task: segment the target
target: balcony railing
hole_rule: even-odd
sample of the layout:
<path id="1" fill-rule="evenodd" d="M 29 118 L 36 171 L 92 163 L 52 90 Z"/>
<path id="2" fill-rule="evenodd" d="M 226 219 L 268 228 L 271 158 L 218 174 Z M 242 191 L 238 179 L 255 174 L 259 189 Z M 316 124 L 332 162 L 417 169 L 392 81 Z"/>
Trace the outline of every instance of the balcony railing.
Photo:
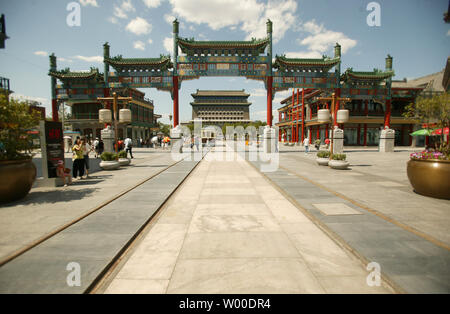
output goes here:
<path id="1" fill-rule="evenodd" d="M 71 117 L 68 119 L 73 120 L 97 120 L 99 119 L 99 115 L 97 111 L 96 113 L 72 113 Z"/>
<path id="2" fill-rule="evenodd" d="M 0 89 L 4 89 L 8 91 L 10 91 L 10 80 L 6 78 L 0 77 Z"/>

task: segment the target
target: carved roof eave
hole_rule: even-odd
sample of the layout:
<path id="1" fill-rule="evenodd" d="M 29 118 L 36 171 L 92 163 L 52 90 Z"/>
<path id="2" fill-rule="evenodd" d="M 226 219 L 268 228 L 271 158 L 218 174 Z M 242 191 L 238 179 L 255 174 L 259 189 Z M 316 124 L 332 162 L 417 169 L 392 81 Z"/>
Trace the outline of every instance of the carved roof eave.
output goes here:
<path id="1" fill-rule="evenodd" d="M 59 71 L 49 71 L 48 75 L 58 79 L 63 82 L 84 81 L 90 81 L 103 82 L 103 76 L 97 71 L 85 72 L 81 72 Z"/>
<path id="2" fill-rule="evenodd" d="M 153 58 L 121 58 L 115 57 L 117 58 L 105 58 L 104 61 L 115 69 L 118 70 L 130 69 L 135 70 L 159 70 L 164 71 L 173 68 L 173 65 L 169 57 Z"/>
<path id="3" fill-rule="evenodd" d="M 344 81 L 382 81 L 391 77 L 395 75 L 394 71 L 388 71 L 380 72 L 376 71 L 370 72 L 362 72 L 348 71 L 348 70 L 342 75 L 341 79 Z"/>
<path id="4" fill-rule="evenodd" d="M 256 51 L 263 54 L 265 49 L 269 43 L 269 39 L 267 38 L 258 40 L 246 41 L 199 41 L 191 40 L 183 38 L 179 38 L 178 41 L 179 46 L 183 53 L 187 53 L 190 51 L 195 51 L 218 50 L 227 50 L 232 51 L 245 50 Z"/>
<path id="5" fill-rule="evenodd" d="M 340 62 L 340 58 L 333 58 L 311 59 L 306 59 L 289 58 L 282 56 L 276 56 L 275 63 L 274 61 L 273 67 L 280 70 L 289 69 L 296 69 L 300 70 L 304 68 L 320 68 L 327 71 L 336 65 Z"/>

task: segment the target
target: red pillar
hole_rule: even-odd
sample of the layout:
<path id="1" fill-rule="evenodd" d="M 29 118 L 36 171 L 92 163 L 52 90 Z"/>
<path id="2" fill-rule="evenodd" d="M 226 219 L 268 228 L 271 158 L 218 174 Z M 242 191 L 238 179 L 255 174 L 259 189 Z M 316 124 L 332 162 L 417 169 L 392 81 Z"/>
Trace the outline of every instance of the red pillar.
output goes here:
<path id="1" fill-rule="evenodd" d="M 174 127 L 178 126 L 179 122 L 179 102 L 178 83 L 178 76 L 173 76 L 173 115 Z"/>
<path id="2" fill-rule="evenodd" d="M 386 101 L 386 109 L 384 119 L 384 127 L 386 128 L 390 128 L 391 110 L 391 101 L 392 100 L 388 99 Z"/>
<path id="3" fill-rule="evenodd" d="M 326 124 L 325 129 L 326 132 L 324 133 L 326 133 L 325 136 L 326 139 L 329 138 L 329 129 L 328 124 Z"/>
<path id="4" fill-rule="evenodd" d="M 337 99 L 335 104 L 334 119 L 334 126 L 338 126 L 337 121 L 337 111 L 339 110 L 340 106 L 340 101 L 338 100 Z M 339 88 L 335 89 L 335 94 L 338 99 L 341 95 L 341 90 L 342 89 Z"/>
<path id="5" fill-rule="evenodd" d="M 305 91 L 303 87 L 302 92 L 302 104 L 301 108 L 302 114 L 301 119 L 302 117 L 302 124 L 301 129 L 302 127 L 301 137 L 302 143 L 304 139 L 305 127 L 304 123 L 305 113 L 305 108 L 304 97 Z"/>
<path id="6" fill-rule="evenodd" d="M 363 146 L 367 146 L 367 124 L 364 124 L 364 128 L 363 139 Z"/>
<path id="7" fill-rule="evenodd" d="M 271 128 L 272 124 L 272 86 L 273 78 L 272 76 L 268 76 L 267 79 L 267 123 Z"/>
<path id="8" fill-rule="evenodd" d="M 320 139 L 320 127 L 318 124 L 317 128 L 316 139 Z"/>
<path id="9" fill-rule="evenodd" d="M 361 132 L 361 124 L 358 124 L 357 135 L 357 145 L 360 146 L 361 144 L 360 138 Z"/>

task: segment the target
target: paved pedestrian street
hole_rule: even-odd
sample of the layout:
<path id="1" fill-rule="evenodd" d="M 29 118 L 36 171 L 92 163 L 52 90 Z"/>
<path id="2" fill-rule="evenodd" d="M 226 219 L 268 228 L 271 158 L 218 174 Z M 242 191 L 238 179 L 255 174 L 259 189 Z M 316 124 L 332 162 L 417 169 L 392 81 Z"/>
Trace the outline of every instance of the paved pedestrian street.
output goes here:
<path id="1" fill-rule="evenodd" d="M 235 154 L 235 161 L 216 161 L 213 154 L 220 154 L 224 147 L 216 147 L 208 160 L 204 159 L 164 206 L 158 218 L 129 255 L 117 268 L 101 292 L 110 293 L 305 293 L 393 293 L 392 289 L 383 282 L 380 286 L 369 286 L 366 281 L 369 273 L 363 263 L 326 233 L 299 208 L 290 201 L 247 161 Z"/>

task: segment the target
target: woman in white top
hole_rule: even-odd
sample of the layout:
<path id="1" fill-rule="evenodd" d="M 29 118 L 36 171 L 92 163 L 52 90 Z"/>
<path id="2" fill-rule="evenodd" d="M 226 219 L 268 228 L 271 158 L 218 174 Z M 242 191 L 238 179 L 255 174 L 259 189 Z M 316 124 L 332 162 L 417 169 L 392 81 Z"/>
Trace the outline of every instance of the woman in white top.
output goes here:
<path id="1" fill-rule="evenodd" d="M 82 148 L 84 159 L 84 164 L 86 171 L 86 178 L 89 178 L 89 154 L 92 150 L 92 148 L 85 138 L 82 138 Z"/>
<path id="2" fill-rule="evenodd" d="M 305 153 L 306 155 L 309 151 L 309 139 L 310 138 L 306 137 L 303 142 L 303 144 L 305 147 Z"/>

